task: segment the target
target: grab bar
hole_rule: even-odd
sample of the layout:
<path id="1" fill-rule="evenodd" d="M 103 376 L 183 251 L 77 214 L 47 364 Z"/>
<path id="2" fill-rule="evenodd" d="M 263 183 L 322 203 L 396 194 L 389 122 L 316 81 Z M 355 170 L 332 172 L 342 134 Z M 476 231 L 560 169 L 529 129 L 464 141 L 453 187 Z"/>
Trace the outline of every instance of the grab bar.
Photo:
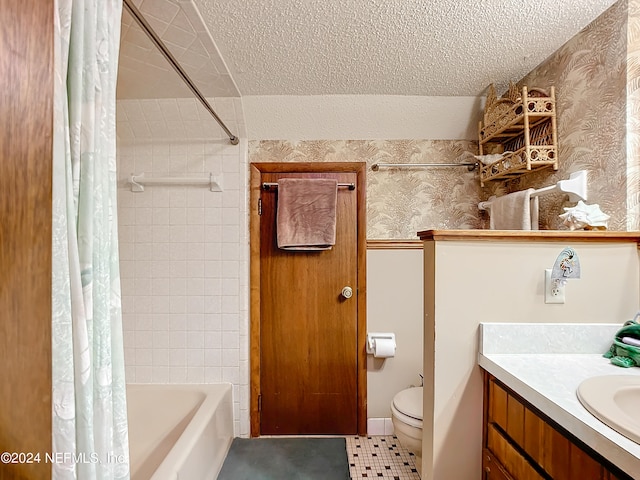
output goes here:
<path id="1" fill-rule="evenodd" d="M 128 181 L 131 185 L 131 192 L 144 192 L 144 185 L 180 185 L 182 186 L 193 185 L 209 186 L 211 192 L 222 192 L 221 179 L 210 173 L 208 178 L 198 177 L 145 177 L 144 173 L 137 175 L 131 174 Z"/>

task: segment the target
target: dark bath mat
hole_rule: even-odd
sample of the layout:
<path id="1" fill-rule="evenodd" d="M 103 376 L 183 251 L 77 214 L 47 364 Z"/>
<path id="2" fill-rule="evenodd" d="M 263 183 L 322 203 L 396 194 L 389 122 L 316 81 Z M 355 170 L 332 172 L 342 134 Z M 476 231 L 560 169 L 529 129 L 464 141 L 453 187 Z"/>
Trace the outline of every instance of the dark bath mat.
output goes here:
<path id="1" fill-rule="evenodd" d="M 235 438 L 232 443 L 217 480 L 346 480 L 350 479 L 345 438 Z"/>

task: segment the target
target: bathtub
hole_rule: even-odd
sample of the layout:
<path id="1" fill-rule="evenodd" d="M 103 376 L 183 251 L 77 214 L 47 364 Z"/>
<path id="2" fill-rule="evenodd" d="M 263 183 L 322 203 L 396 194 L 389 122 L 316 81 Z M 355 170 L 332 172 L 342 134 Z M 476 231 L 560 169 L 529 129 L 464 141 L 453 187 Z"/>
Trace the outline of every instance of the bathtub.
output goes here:
<path id="1" fill-rule="evenodd" d="M 131 480 L 171 480 L 216 479 L 233 438 L 233 405 L 231 384 L 128 384 L 127 389 L 127 407 L 128 413 Z"/>

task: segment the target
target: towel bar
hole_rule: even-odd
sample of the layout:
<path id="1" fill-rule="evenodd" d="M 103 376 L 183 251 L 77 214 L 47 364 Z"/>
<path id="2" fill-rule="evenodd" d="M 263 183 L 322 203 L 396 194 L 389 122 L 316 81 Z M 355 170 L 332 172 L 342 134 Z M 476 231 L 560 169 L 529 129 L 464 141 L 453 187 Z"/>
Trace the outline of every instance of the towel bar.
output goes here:
<path id="1" fill-rule="evenodd" d="M 573 202 L 580 200 L 586 201 L 587 197 L 587 171 L 581 170 L 570 174 L 570 178 L 567 180 L 562 180 L 551 186 L 541 188 L 536 190 L 531 193 L 532 197 L 544 195 L 548 193 L 556 192 L 567 193 L 569 196 L 569 200 Z M 490 208 L 493 196 L 486 201 L 481 202 L 477 205 L 480 210 L 486 210 Z"/>
<path id="2" fill-rule="evenodd" d="M 428 167 L 452 167 L 467 166 L 468 171 L 472 171 L 479 167 L 479 162 L 471 162 L 473 163 L 465 162 L 462 163 L 458 162 L 456 163 L 376 163 L 371 166 L 371 170 L 375 171 L 379 171 L 380 168 L 405 168 Z"/>
<path id="3" fill-rule="evenodd" d="M 262 185 L 262 189 L 264 190 L 268 190 L 272 188 L 277 188 L 279 183 L 275 182 L 263 182 Z M 346 187 L 350 190 L 355 190 L 355 187 L 356 188 L 354 183 L 338 183 L 337 186 L 340 187 Z"/>
<path id="4" fill-rule="evenodd" d="M 193 185 L 209 186 L 210 191 L 215 192 L 221 192 L 221 178 L 217 177 L 210 173 L 208 178 L 206 177 L 145 177 L 144 173 L 137 175 L 131 174 L 128 179 L 132 192 L 145 192 L 144 185 L 178 185 L 182 186 Z"/>

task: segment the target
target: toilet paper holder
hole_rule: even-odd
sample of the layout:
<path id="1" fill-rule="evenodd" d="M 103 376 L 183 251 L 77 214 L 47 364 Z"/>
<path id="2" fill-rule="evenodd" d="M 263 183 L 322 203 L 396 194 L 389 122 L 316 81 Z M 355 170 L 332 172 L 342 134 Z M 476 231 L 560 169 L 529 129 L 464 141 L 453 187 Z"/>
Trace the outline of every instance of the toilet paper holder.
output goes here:
<path id="1" fill-rule="evenodd" d="M 377 339 L 384 340 L 391 340 L 394 346 L 396 345 L 395 337 L 395 333 L 367 333 L 367 345 L 366 349 L 368 354 L 375 354 L 375 343 Z"/>

